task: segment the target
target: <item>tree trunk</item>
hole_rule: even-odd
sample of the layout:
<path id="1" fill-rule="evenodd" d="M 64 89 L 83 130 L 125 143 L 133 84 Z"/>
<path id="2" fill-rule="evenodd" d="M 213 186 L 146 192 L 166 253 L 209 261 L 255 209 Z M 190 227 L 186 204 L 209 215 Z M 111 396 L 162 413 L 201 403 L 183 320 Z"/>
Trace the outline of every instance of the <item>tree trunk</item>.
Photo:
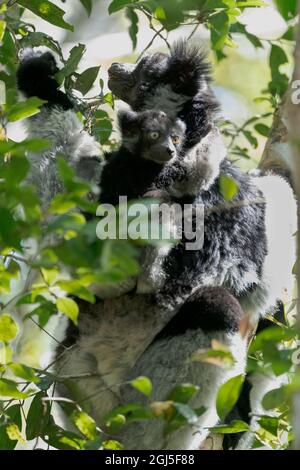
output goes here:
<path id="1" fill-rule="evenodd" d="M 291 145 L 293 161 L 293 177 L 294 185 L 298 201 L 299 201 L 300 191 L 300 105 L 293 102 L 291 94 L 289 99 L 286 105 L 288 118 L 289 138 Z M 294 441 L 293 446 L 295 450 L 300 450 L 300 390 L 294 393 L 293 402 L 293 413 Z M 300 80 L 300 24 L 299 22 L 298 27 L 294 57 L 295 57 L 295 65 L 292 83 L 296 80 Z M 300 258 L 298 255 L 297 269 L 298 294 L 300 291 Z M 298 304 L 297 302 L 298 311 L 297 322 L 299 334 L 300 334 L 300 300 L 298 295 Z M 300 239 L 298 235 L 297 243 L 298 245 L 298 253 L 300 253 Z M 300 205 L 298 205 L 298 224 L 300 221 Z M 298 11 L 300 14 L 300 0 L 298 0 Z M 298 374 L 300 371 L 300 366 L 298 369 Z M 298 234 L 300 233 L 298 225 Z"/>

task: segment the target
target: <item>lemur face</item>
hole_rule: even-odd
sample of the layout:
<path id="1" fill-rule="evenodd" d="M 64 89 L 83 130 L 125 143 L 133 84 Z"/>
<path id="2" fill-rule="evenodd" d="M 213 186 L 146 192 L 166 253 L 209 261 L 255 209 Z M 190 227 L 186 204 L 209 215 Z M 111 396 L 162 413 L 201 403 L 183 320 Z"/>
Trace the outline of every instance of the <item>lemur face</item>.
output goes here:
<path id="1" fill-rule="evenodd" d="M 176 94 L 185 97 L 185 101 L 196 95 L 202 89 L 206 89 L 210 78 L 209 67 L 205 60 L 204 54 L 196 48 L 189 47 L 186 42 L 181 42 L 174 47 L 169 55 L 158 53 L 145 57 L 139 61 L 136 65 L 132 64 L 113 63 L 108 71 L 109 75 L 109 79 L 108 83 L 109 87 L 116 97 L 121 99 L 129 104 L 133 109 L 138 110 L 145 108 L 149 108 L 148 103 L 149 99 L 154 98 L 158 94 L 163 95 L 162 88 L 167 88 L 167 93 L 172 91 L 174 95 L 173 98 L 176 99 Z"/>
<path id="2" fill-rule="evenodd" d="M 172 120 L 164 112 L 158 111 L 147 111 L 139 113 L 131 111 L 124 111 L 119 113 L 119 123 L 122 136 L 122 142 L 124 147 L 140 157 L 163 165 L 172 159 L 179 156 L 184 138 L 185 130 L 185 125 L 180 119 Z"/>

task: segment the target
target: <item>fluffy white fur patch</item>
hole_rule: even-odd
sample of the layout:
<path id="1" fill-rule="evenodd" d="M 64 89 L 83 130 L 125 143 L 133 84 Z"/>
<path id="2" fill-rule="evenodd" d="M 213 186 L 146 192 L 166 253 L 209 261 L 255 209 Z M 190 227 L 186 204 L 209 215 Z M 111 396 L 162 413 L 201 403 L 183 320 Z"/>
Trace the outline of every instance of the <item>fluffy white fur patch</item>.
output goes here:
<path id="1" fill-rule="evenodd" d="M 271 175 L 255 177 L 254 182 L 261 191 L 266 202 L 265 222 L 265 226 L 267 242 L 267 255 L 264 261 L 261 281 L 259 286 L 246 300 L 242 305 L 245 311 L 252 314 L 252 318 L 256 322 L 260 314 L 264 314 L 276 306 L 277 301 L 283 299 L 286 295 L 290 295 L 293 285 L 294 280 L 292 272 L 296 259 L 296 241 L 295 236 L 297 228 L 297 207 L 294 195 L 291 187 L 281 176 Z"/>

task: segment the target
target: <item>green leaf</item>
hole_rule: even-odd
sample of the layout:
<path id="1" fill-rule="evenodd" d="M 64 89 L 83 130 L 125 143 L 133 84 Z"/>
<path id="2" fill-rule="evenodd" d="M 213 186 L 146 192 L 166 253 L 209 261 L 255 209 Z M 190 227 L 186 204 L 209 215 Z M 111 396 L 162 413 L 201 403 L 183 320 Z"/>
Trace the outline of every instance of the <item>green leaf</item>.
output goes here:
<path id="1" fill-rule="evenodd" d="M 147 377 L 141 376 L 135 379 L 130 382 L 131 386 L 133 387 L 148 397 L 151 395 L 152 391 L 152 384 L 150 380 Z"/>
<path id="2" fill-rule="evenodd" d="M 220 387 L 217 395 L 216 404 L 217 412 L 222 422 L 234 406 L 238 400 L 244 379 L 244 375 L 239 375 L 230 379 Z"/>
<path id="3" fill-rule="evenodd" d="M 246 7 L 244 8 L 253 7 L 263 7 L 268 5 L 265 1 L 259 0 L 246 0 L 242 1 L 237 1 L 236 4 L 237 7 L 241 8 Z"/>
<path id="4" fill-rule="evenodd" d="M 4 163 L 2 169 L 0 165 L 1 178 L 4 178 L 8 186 L 12 187 L 21 182 L 26 176 L 29 170 L 30 166 L 29 161 L 25 158 L 12 158 L 6 163 Z M 0 142 L 0 150 L 2 146 Z"/>
<path id="5" fill-rule="evenodd" d="M 36 375 L 35 371 L 31 368 L 22 364 L 16 363 L 10 365 L 10 369 L 11 369 L 15 376 L 26 380 L 26 381 L 35 383 L 39 382 L 39 378 Z"/>
<path id="6" fill-rule="evenodd" d="M 36 97 L 30 97 L 26 101 L 17 103 L 10 108 L 7 113 L 8 121 L 12 122 L 24 119 L 34 115 L 40 112 L 40 107 L 47 102 Z"/>
<path id="7" fill-rule="evenodd" d="M 43 401 L 42 399 L 46 396 L 44 392 L 40 392 L 35 395 L 32 401 L 27 415 L 26 424 L 26 439 L 31 440 L 43 435 L 43 433 L 49 422 L 50 418 L 51 407 L 49 401 Z"/>
<path id="8" fill-rule="evenodd" d="M 2 40 L 5 32 L 6 26 L 6 22 L 4 20 L 0 20 L 0 43 Z"/>
<path id="9" fill-rule="evenodd" d="M 297 13 L 297 1 L 295 0 L 275 0 L 278 10 L 285 20 L 288 20 L 295 17 Z"/>
<path id="10" fill-rule="evenodd" d="M 21 406 L 18 404 L 9 407 L 5 412 L 5 416 L 10 424 L 16 424 L 20 430 L 22 427 Z M 6 431 L 6 427 L 0 420 L 0 450 L 13 450 L 16 446 L 19 440 L 15 439 L 14 440 L 10 439 Z"/>
<path id="11" fill-rule="evenodd" d="M 109 92 L 105 94 L 103 98 L 104 103 L 108 104 L 113 110 L 114 108 L 114 97 L 112 93 L 113 92 Z"/>
<path id="12" fill-rule="evenodd" d="M 251 43 L 255 48 L 262 48 L 264 47 L 262 42 L 254 35 L 248 32 L 245 26 L 242 24 L 238 22 L 232 25 L 231 25 L 230 29 L 231 33 L 239 33 L 245 35 L 246 37 Z"/>
<path id="13" fill-rule="evenodd" d="M 23 47 L 32 47 L 45 46 L 50 49 L 56 53 L 61 57 L 62 56 L 62 52 L 60 47 L 58 43 L 50 36 L 44 33 L 40 32 L 29 32 L 25 37 L 21 39 L 22 48 Z"/>
<path id="14" fill-rule="evenodd" d="M 103 441 L 102 445 L 104 450 L 123 450 L 124 448 L 124 447 L 119 441 L 113 440 L 105 440 L 107 441 Z"/>
<path id="15" fill-rule="evenodd" d="M 167 19 L 165 10 L 164 9 L 162 6 L 158 6 L 155 11 L 156 18 L 160 20 L 165 20 Z"/>
<path id="16" fill-rule="evenodd" d="M 49 23 L 62 28 L 72 31 L 74 30 L 73 26 L 65 22 L 63 18 L 65 14 L 64 10 L 63 10 L 48 0 L 18 0 L 18 4 L 28 9 Z"/>
<path id="17" fill-rule="evenodd" d="M 178 403 L 182 403 L 187 404 L 193 397 L 196 394 L 199 389 L 200 388 L 192 384 L 181 384 L 183 385 L 176 386 L 171 392 L 167 399 Z"/>
<path id="18" fill-rule="evenodd" d="M 295 39 L 296 29 L 295 31 L 295 26 L 290 26 L 286 32 L 282 37 L 281 39 L 284 39 L 290 41 L 294 41 Z"/>
<path id="19" fill-rule="evenodd" d="M 293 329 L 285 328 L 274 326 L 276 327 L 270 327 L 263 330 L 258 334 L 252 342 L 249 349 L 249 354 L 252 355 L 257 351 L 261 351 L 264 347 L 264 343 L 268 343 L 269 342 L 277 344 L 282 341 L 288 341 L 294 338 L 296 333 Z"/>
<path id="20" fill-rule="evenodd" d="M 290 396 L 289 389 L 287 386 L 284 385 L 276 389 L 270 391 L 264 395 L 262 402 L 263 407 L 267 410 L 275 409 L 276 408 L 280 408 L 281 406 L 286 404 L 289 397 Z"/>
<path id="21" fill-rule="evenodd" d="M 12 362 L 13 358 L 14 351 L 13 350 L 10 346 L 6 345 L 2 345 L 1 347 L 0 345 L 0 364 L 5 365 L 11 362 Z"/>
<path id="22" fill-rule="evenodd" d="M 221 175 L 219 179 L 219 186 L 220 192 L 223 197 L 226 201 L 230 201 L 234 198 L 238 191 L 239 187 L 236 181 L 232 178 L 226 175 Z"/>
<path id="23" fill-rule="evenodd" d="M 73 432 L 67 431 L 54 424 L 47 427 L 47 433 L 44 439 L 48 444 L 56 449 L 63 450 L 83 450 L 87 440 L 81 438 Z"/>
<path id="24" fill-rule="evenodd" d="M 126 422 L 131 422 L 142 421 L 153 418 L 154 416 L 153 412 L 147 407 L 134 403 L 132 403 L 127 405 L 121 406 L 115 408 L 110 412 L 105 415 L 104 420 L 107 427 L 109 427 L 109 431 L 114 435 L 116 427 L 116 434 L 119 428 Z"/>
<path id="25" fill-rule="evenodd" d="M 83 96 L 87 94 L 92 87 L 98 75 L 100 68 L 100 66 L 95 66 L 97 67 L 92 67 L 86 70 L 80 75 L 78 77 L 75 83 L 75 84 L 74 88 L 79 91 L 80 91 Z"/>
<path id="26" fill-rule="evenodd" d="M 64 214 L 68 212 L 72 209 L 77 206 L 77 202 L 73 200 L 68 200 L 65 195 L 61 194 L 58 194 L 52 201 L 49 208 L 49 212 L 55 214 Z"/>
<path id="27" fill-rule="evenodd" d="M 72 413 L 71 418 L 72 420 L 83 435 L 87 437 L 88 439 L 93 440 L 96 438 L 96 424 L 94 420 L 86 413 L 85 412 L 76 410 Z"/>
<path id="28" fill-rule="evenodd" d="M 24 445 L 26 444 L 26 442 L 21 433 L 20 430 L 19 426 L 13 423 L 12 423 L 6 426 L 6 432 L 10 440 L 15 441 L 17 441 Z"/>
<path id="29" fill-rule="evenodd" d="M 268 137 L 270 130 L 271 129 L 267 126 L 261 123 L 255 125 L 255 130 L 261 135 L 265 137 Z"/>
<path id="30" fill-rule="evenodd" d="M 110 4 L 108 9 L 108 13 L 111 14 L 120 10 L 127 6 L 131 5 L 136 0 L 113 0 Z"/>
<path id="31" fill-rule="evenodd" d="M 60 288 L 60 289 L 81 299 L 93 303 L 95 302 L 95 297 L 88 289 L 83 286 L 82 286 L 80 282 L 76 280 L 61 280 L 54 284 Z"/>
<path id="32" fill-rule="evenodd" d="M 45 301 L 25 316 L 27 317 L 31 317 L 35 315 L 38 317 L 38 322 L 41 327 L 44 328 L 48 322 L 51 316 L 56 314 L 57 312 L 56 306 L 50 301 Z M 49 290 L 46 287 L 45 291 Z"/>
<path id="33" fill-rule="evenodd" d="M 92 11 L 92 9 L 93 3 L 92 5 L 92 0 L 80 0 L 81 3 L 87 12 L 87 13 L 89 17 Z"/>
<path id="34" fill-rule="evenodd" d="M 111 120 L 106 112 L 102 110 L 97 110 L 94 115 L 94 119 L 93 130 L 96 134 L 99 139 L 101 144 L 104 145 L 108 140 L 112 132 L 113 128 Z"/>
<path id="35" fill-rule="evenodd" d="M 221 49 L 224 45 L 226 39 L 229 32 L 229 20 L 228 16 L 224 11 L 220 11 L 220 12 L 210 17 L 211 37 L 211 41 L 213 49 L 217 50 Z"/>
<path id="36" fill-rule="evenodd" d="M 0 141 L 0 153 L 4 154 L 9 153 L 13 155 L 22 156 L 26 151 L 35 152 L 40 152 L 45 150 L 50 147 L 50 142 L 40 139 L 29 139 L 19 142 L 15 142 L 11 140 L 5 141 Z M 29 164 L 23 158 L 23 162 L 20 163 L 20 160 L 18 160 L 18 166 L 22 166 L 27 165 L 29 170 Z M 12 164 L 10 161 L 10 165 Z"/>
<path id="37" fill-rule="evenodd" d="M 42 277 L 46 284 L 52 286 L 55 282 L 57 279 L 59 274 L 59 270 L 56 268 L 49 269 L 45 268 L 41 268 Z"/>
<path id="38" fill-rule="evenodd" d="M 6 314 L 2 314 L 1 316 L 0 314 L 0 341 L 1 341 L 5 343 L 10 341 L 14 339 L 17 335 L 19 331 L 18 325 L 16 323 L 10 315 Z"/>
<path id="39" fill-rule="evenodd" d="M 0 218 L 1 222 L 0 227 L 0 247 L 3 240 L 4 245 L 20 249 L 21 237 L 19 230 L 19 225 L 13 217 L 10 211 L 6 209 L 0 207 Z"/>
<path id="40" fill-rule="evenodd" d="M 75 174 L 74 170 L 66 161 L 63 157 L 64 156 L 59 156 L 57 160 L 57 164 L 59 173 L 59 175 L 62 179 L 64 183 L 70 180 L 73 180 L 75 176 Z"/>
<path id="41" fill-rule="evenodd" d="M 79 308 L 75 301 L 69 298 L 58 298 L 56 302 L 57 307 L 60 312 L 64 314 L 73 321 L 73 323 L 77 325 L 78 321 Z"/>
<path id="42" fill-rule="evenodd" d="M 18 390 L 17 383 L 14 382 L 10 380 L 2 378 L 1 380 L 0 378 L 0 397 L 5 397 L 19 399 L 27 398 L 28 397 L 28 393 L 22 392 Z"/>
<path id="43" fill-rule="evenodd" d="M 258 146 L 258 141 L 255 136 L 253 136 L 251 132 L 246 130 L 242 130 L 243 134 L 250 144 L 256 149 Z"/>
<path id="44" fill-rule="evenodd" d="M 69 57 L 65 66 L 61 71 L 60 69 L 59 74 L 58 72 L 59 77 L 67 77 L 73 74 L 77 69 L 80 61 L 86 49 L 86 46 L 82 44 L 78 44 L 78 45 L 73 47 L 70 52 Z"/>
<path id="45" fill-rule="evenodd" d="M 130 22 L 129 30 L 129 35 L 131 39 L 133 48 L 134 51 L 136 49 L 137 43 L 138 25 L 139 19 L 135 11 L 131 8 L 127 8 L 126 11 L 126 16 Z"/>
<path id="46" fill-rule="evenodd" d="M 272 80 L 269 84 L 269 89 L 274 97 L 277 93 L 280 97 L 284 94 L 288 86 L 289 79 L 287 75 L 282 73 L 280 70 L 281 66 L 288 63 L 288 58 L 284 50 L 278 45 L 272 44 L 269 63 L 270 61 L 271 74 Z"/>
<path id="47" fill-rule="evenodd" d="M 196 423 L 198 419 L 198 415 L 197 414 L 189 405 L 181 403 L 177 403 L 175 402 L 174 401 L 173 406 L 175 409 L 181 416 L 185 418 L 186 422 L 190 424 L 194 424 Z"/>
<path id="48" fill-rule="evenodd" d="M 203 350 L 198 350 L 193 353 L 191 357 L 191 361 L 197 361 L 204 362 L 215 365 L 222 368 L 227 369 L 231 368 L 234 364 L 234 358 L 230 350 L 227 351 L 222 349 L 201 349 Z"/>
<path id="49" fill-rule="evenodd" d="M 117 414 L 107 421 L 106 422 L 107 431 L 110 435 L 117 434 L 120 430 L 120 428 L 126 424 L 126 417 L 122 414 Z"/>
<path id="50" fill-rule="evenodd" d="M 242 421 L 238 420 L 233 420 L 230 424 L 226 425 L 219 425 L 212 428 L 210 428 L 210 432 L 214 433 L 227 434 L 233 434 L 247 431 L 250 429 L 248 424 Z"/>
<path id="51" fill-rule="evenodd" d="M 262 416 L 258 421 L 259 425 L 264 429 L 276 437 L 277 437 L 278 433 L 279 423 L 279 419 L 278 417 Z"/>

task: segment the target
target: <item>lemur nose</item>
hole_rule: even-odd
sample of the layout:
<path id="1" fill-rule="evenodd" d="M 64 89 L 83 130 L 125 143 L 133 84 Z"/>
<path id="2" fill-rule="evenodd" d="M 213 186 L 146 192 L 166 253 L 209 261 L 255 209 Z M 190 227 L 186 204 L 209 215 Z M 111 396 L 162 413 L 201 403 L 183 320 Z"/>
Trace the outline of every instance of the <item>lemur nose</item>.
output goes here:
<path id="1" fill-rule="evenodd" d="M 172 157 L 174 153 L 174 150 L 170 148 L 167 148 L 167 153 Z"/>

